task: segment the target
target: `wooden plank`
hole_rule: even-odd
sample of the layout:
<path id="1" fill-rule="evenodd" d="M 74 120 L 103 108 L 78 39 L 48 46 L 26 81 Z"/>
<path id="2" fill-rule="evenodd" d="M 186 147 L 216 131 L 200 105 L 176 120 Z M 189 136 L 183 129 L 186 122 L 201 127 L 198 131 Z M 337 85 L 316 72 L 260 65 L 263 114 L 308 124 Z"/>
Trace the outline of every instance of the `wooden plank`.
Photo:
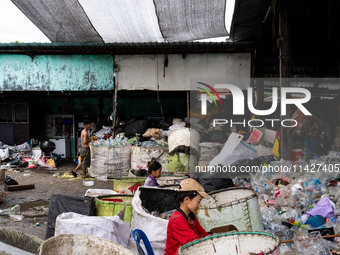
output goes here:
<path id="1" fill-rule="evenodd" d="M 33 189 L 35 188 L 35 185 L 33 184 L 29 184 L 25 185 L 7 185 L 6 187 L 6 191 L 16 191 L 20 190 Z"/>
<path id="2" fill-rule="evenodd" d="M 340 237 L 340 234 L 335 234 L 333 235 L 329 235 L 321 236 L 321 238 L 327 238 Z M 293 240 L 283 240 L 279 242 L 282 244 L 283 243 L 291 243 L 295 241 Z M 301 239 L 301 241 L 304 240 L 318 239 L 315 237 L 309 237 L 307 238 Z M 298 241 L 300 240 L 299 238 Z"/>

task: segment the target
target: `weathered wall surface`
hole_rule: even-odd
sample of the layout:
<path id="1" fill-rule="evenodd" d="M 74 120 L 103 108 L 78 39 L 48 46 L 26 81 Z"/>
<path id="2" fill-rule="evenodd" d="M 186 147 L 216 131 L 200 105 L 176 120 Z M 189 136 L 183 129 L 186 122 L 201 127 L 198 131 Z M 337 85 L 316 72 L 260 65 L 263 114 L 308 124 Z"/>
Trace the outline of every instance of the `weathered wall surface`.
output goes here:
<path id="1" fill-rule="evenodd" d="M 40 55 L 32 57 L 25 55 L 18 55 L 6 54 L 0 56 L 0 91 L 80 91 L 103 90 L 112 90 L 114 85 L 113 80 L 113 57 L 105 55 Z"/>
<path id="2" fill-rule="evenodd" d="M 184 56 L 177 54 L 168 54 L 168 66 L 164 67 L 165 54 L 153 55 L 116 55 L 116 63 L 119 67 L 118 80 L 118 90 L 136 90 L 140 89 L 159 90 L 176 90 L 190 90 L 190 84 L 194 81 L 204 81 L 217 79 L 223 83 L 235 84 L 243 90 L 250 86 L 251 62 L 251 53 L 225 53 L 221 54 L 189 54 Z"/>

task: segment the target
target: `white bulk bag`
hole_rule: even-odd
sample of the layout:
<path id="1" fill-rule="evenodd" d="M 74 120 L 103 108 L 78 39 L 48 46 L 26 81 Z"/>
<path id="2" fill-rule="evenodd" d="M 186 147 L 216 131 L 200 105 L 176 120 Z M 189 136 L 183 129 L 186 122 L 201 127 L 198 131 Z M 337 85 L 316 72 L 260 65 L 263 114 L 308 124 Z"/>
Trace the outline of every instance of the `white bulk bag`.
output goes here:
<path id="1" fill-rule="evenodd" d="M 65 234 L 82 234 L 91 235 L 103 238 L 117 243 L 127 247 L 129 239 L 129 222 L 123 222 L 118 215 L 105 217 L 99 216 L 87 216 L 75 213 L 70 212 L 66 213 L 63 213 L 58 216 L 56 220 L 55 232 L 55 236 Z M 125 211 L 125 208 L 121 210 Z"/>
<path id="2" fill-rule="evenodd" d="M 134 147 L 131 154 L 131 169 L 139 170 L 140 169 L 148 169 L 147 164 L 153 158 L 157 160 L 162 166 L 163 169 L 165 169 L 165 163 L 167 150 L 161 147 Z"/>
<path id="3" fill-rule="evenodd" d="M 174 150 L 179 146 L 183 146 L 190 147 L 195 150 L 198 154 L 200 150 L 199 145 L 199 133 L 193 129 L 186 128 L 182 128 L 171 133 L 171 134 L 168 138 L 168 142 L 169 150 L 170 154 Z M 196 155 L 199 156 L 199 155 L 200 154 Z"/>
<path id="4" fill-rule="evenodd" d="M 140 197 L 140 192 L 139 188 L 135 193 L 134 197 L 132 201 L 133 212 L 133 216 L 131 226 L 131 230 L 140 229 L 145 232 L 149 240 L 155 254 L 156 255 L 163 255 L 165 250 L 165 246 L 167 237 L 167 227 L 169 221 L 158 217 L 153 216 L 150 214 L 145 212 L 142 207 L 142 203 Z M 135 250 L 135 245 L 132 238 L 130 238 L 129 249 L 131 250 Z M 155 192 L 157 192 L 157 188 L 155 188 Z"/>

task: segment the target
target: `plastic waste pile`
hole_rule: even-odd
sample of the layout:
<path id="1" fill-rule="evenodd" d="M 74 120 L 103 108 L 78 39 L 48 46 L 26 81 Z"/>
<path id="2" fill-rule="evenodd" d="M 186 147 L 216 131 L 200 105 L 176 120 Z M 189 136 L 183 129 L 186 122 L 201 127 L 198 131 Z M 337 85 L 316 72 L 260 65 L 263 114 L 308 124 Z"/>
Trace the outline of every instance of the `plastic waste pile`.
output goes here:
<path id="1" fill-rule="evenodd" d="M 340 152 L 329 152 L 328 155 L 314 158 L 308 161 L 300 160 L 294 164 L 285 160 L 271 162 L 262 166 L 262 171 L 250 175 L 253 178 L 243 179 L 234 178 L 233 180 L 236 185 L 251 186 L 258 194 L 260 209 L 265 230 L 278 236 L 281 241 L 290 240 L 295 240 L 286 245 L 281 245 L 281 254 L 340 254 L 340 248 L 338 247 L 339 237 L 324 239 L 320 236 L 340 234 Z M 272 169 L 280 169 L 280 171 L 275 171 Z"/>
<path id="2" fill-rule="evenodd" d="M 131 143 L 129 143 L 127 139 L 124 139 L 117 136 L 116 138 L 112 139 L 113 138 L 107 139 L 102 139 L 94 140 L 92 143 L 93 146 L 105 146 L 109 147 L 126 146 L 131 145 Z"/>

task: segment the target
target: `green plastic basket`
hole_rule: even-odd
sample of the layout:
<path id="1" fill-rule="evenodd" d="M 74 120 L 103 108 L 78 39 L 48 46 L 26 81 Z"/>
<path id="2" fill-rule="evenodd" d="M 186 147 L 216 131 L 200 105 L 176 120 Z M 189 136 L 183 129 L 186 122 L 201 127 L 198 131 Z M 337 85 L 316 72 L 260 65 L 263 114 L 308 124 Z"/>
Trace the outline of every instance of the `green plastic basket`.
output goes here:
<path id="1" fill-rule="evenodd" d="M 113 216 L 117 214 L 122 210 L 125 205 L 126 203 L 127 205 L 125 211 L 124 217 L 124 221 L 130 223 L 131 225 L 132 215 L 132 203 L 133 196 L 131 195 L 111 195 L 107 196 L 100 196 L 96 198 L 96 215 L 99 216 Z M 122 200 L 122 202 L 118 201 L 106 201 L 102 199 L 109 199 Z"/>

